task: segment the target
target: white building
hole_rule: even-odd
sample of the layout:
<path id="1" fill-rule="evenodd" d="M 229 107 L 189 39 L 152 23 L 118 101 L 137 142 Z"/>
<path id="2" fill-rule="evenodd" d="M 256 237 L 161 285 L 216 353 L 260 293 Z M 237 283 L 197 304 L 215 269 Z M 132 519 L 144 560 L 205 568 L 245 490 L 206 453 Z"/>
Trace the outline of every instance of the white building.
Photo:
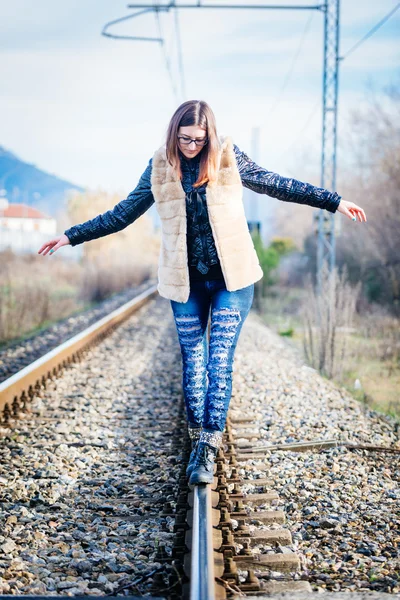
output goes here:
<path id="1" fill-rule="evenodd" d="M 57 229 L 57 223 L 55 219 L 28 205 L 16 203 L 9 203 L 6 198 L 0 197 L 0 251 L 9 248 L 15 252 L 37 252 L 40 246 L 51 237 L 56 235 Z"/>

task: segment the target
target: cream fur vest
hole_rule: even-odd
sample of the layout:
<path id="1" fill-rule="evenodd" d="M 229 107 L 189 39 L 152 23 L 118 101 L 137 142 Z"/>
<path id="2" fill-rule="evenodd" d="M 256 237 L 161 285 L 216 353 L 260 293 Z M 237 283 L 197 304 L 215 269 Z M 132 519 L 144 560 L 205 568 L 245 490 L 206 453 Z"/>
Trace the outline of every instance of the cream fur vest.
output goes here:
<path id="1" fill-rule="evenodd" d="M 234 291 L 247 286 L 261 279 L 263 275 L 248 227 L 243 204 L 243 188 L 235 157 L 232 138 L 228 136 L 219 136 L 220 145 L 218 160 L 218 176 L 214 183 L 208 183 L 206 187 L 206 200 L 209 219 L 227 290 Z M 151 188 L 162 227 L 162 237 L 158 269 L 158 290 L 161 296 L 179 302 L 187 302 L 190 291 L 186 231 L 187 225 L 185 192 L 181 182 L 166 159 L 166 149 L 163 145 L 154 153 L 151 174 Z"/>

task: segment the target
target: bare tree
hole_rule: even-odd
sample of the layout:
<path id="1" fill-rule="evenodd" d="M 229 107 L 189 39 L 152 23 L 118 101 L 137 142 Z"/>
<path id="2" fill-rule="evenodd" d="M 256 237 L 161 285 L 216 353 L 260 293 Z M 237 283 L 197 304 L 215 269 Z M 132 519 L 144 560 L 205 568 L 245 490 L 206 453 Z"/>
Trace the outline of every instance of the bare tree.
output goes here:
<path id="1" fill-rule="evenodd" d="M 400 83 L 387 89 L 383 99 L 371 91 L 365 107 L 352 114 L 348 135 L 341 153 L 346 157 L 346 164 L 340 167 L 341 177 L 340 189 L 344 197 L 359 203 L 365 208 L 368 220 L 364 227 L 354 227 L 354 224 L 343 219 L 343 232 L 337 243 L 338 265 L 348 264 L 350 277 L 353 281 L 362 279 L 365 295 L 371 300 L 390 305 L 396 314 L 400 314 L 400 106 Z"/>
<path id="2" fill-rule="evenodd" d="M 347 356 L 347 337 L 353 322 L 356 306 L 356 301 L 360 291 L 361 282 L 354 287 L 349 284 L 345 268 L 340 276 L 336 267 L 331 274 L 326 265 L 323 266 L 321 282 L 321 292 L 318 296 L 309 276 L 306 288 L 307 293 L 302 310 L 302 314 L 304 330 L 303 343 L 305 355 L 309 363 L 320 372 L 330 378 L 341 377 Z"/>

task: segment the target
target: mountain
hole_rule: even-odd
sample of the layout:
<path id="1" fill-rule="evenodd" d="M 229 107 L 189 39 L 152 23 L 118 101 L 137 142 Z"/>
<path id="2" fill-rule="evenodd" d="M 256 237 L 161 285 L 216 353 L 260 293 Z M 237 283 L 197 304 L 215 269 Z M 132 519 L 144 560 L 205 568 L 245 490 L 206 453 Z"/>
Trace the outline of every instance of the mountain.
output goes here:
<path id="1" fill-rule="evenodd" d="M 85 191 L 83 188 L 39 169 L 35 165 L 24 162 L 11 152 L 0 146 L 0 190 L 5 190 L 5 195 L 11 203 L 23 203 L 36 208 L 56 218 L 66 207 L 66 191 L 71 190 Z"/>

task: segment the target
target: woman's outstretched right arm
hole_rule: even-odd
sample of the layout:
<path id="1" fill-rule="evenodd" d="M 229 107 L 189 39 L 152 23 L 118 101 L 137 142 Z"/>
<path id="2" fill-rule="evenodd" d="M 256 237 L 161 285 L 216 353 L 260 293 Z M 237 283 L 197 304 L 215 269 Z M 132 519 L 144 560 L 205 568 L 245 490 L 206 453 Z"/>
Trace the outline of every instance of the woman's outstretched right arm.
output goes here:
<path id="1" fill-rule="evenodd" d="M 149 209 L 154 202 L 154 198 L 151 189 L 151 178 L 152 158 L 141 177 L 135 189 L 123 200 L 117 204 L 111 209 L 83 223 L 71 227 L 65 230 L 63 235 L 57 237 L 44 243 L 37 253 L 42 254 L 53 253 L 61 246 L 69 244 L 73 246 L 117 232 L 123 229 L 133 222 Z"/>

